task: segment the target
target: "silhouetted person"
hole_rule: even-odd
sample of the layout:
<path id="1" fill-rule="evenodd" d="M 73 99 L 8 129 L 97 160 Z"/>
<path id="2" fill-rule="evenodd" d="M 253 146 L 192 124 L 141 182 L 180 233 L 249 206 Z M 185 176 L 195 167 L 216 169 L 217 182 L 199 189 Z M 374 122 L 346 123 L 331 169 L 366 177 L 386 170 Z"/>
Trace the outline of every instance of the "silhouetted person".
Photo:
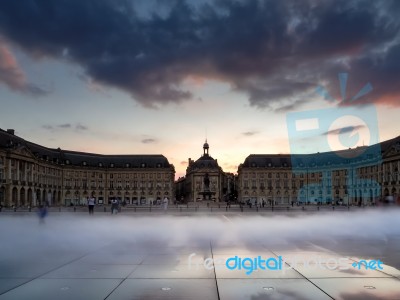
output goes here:
<path id="1" fill-rule="evenodd" d="M 45 217 L 46 217 L 48 213 L 46 205 L 41 204 L 38 209 L 39 222 L 40 224 L 44 224 L 45 222 Z"/>
<path id="2" fill-rule="evenodd" d="M 91 198 L 88 198 L 87 202 L 88 204 L 89 214 L 93 214 L 94 212 L 95 201 L 94 197 L 89 197 Z"/>
<path id="3" fill-rule="evenodd" d="M 115 198 L 114 197 L 111 201 L 111 214 L 115 214 L 114 213 L 116 214 L 118 211 L 118 204 L 119 204 L 117 199 Z"/>

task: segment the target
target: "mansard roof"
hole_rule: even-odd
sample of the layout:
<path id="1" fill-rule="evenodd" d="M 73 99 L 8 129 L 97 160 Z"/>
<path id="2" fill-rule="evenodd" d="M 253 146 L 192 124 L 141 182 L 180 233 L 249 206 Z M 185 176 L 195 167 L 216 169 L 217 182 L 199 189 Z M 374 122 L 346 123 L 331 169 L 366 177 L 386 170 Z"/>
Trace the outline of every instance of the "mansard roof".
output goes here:
<path id="1" fill-rule="evenodd" d="M 124 167 L 137 168 L 143 167 L 150 168 L 168 168 L 172 167 L 165 156 L 158 154 L 152 154 L 148 155 L 143 154 L 135 155 L 109 155 L 63 150 L 59 148 L 55 149 L 42 146 L 25 140 L 9 132 L 0 129 L 0 148 L 7 149 L 14 149 L 23 146 L 30 150 L 38 159 L 42 159 L 61 164 L 87 166 L 103 167 L 126 168 Z"/>
<path id="2" fill-rule="evenodd" d="M 395 138 L 385 141 L 375 145 L 358 147 L 356 148 L 336 151 L 306 154 L 252 154 L 248 156 L 240 167 L 255 168 L 259 167 L 264 168 L 295 168 L 314 167 L 331 165 L 335 167 L 343 166 L 350 163 L 378 163 L 388 155 L 393 148 L 400 154 L 400 136 Z"/>

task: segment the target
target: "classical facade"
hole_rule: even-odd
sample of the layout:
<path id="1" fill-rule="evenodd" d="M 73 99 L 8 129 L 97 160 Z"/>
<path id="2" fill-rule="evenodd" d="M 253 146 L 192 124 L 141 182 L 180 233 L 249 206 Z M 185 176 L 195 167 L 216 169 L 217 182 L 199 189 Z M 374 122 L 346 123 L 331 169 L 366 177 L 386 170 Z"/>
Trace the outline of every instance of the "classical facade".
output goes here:
<path id="1" fill-rule="evenodd" d="M 27 141 L 15 135 L 13 130 L 0 130 L 0 203 L 4 206 L 34 206 L 46 202 L 52 205 L 76 205 L 85 204 L 87 196 L 94 196 L 99 204 L 108 204 L 111 199 L 115 197 L 128 204 L 139 205 L 159 204 L 163 197 L 174 198 L 174 181 L 175 169 L 163 155 L 104 155 L 47 148 Z"/>
<path id="2" fill-rule="evenodd" d="M 399 202 L 400 177 L 399 173 L 400 163 L 400 136 L 376 145 L 340 151 L 302 155 L 281 155 L 267 154 L 249 155 L 238 168 L 239 186 L 239 198 L 243 201 L 262 202 L 263 200 L 268 204 L 278 204 L 287 205 L 292 203 L 337 203 L 357 205 L 376 204 L 380 201 L 385 202 Z"/>
<path id="3" fill-rule="evenodd" d="M 198 160 L 194 161 L 190 158 L 188 160 L 188 166 L 186 170 L 186 176 L 182 178 L 179 178 L 175 184 L 177 200 L 184 202 L 214 201 L 217 202 L 222 201 L 226 196 L 228 184 L 227 176 L 226 175 L 218 164 L 217 159 L 212 158 L 209 153 L 209 145 L 206 140 L 203 146 L 203 155 Z"/>

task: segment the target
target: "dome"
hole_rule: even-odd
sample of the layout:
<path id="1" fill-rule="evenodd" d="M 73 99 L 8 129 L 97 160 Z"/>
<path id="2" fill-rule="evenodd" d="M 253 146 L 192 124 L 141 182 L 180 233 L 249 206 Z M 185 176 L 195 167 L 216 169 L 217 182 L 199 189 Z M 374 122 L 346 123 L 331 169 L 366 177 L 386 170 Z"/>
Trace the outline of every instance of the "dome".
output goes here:
<path id="1" fill-rule="evenodd" d="M 192 164 L 188 167 L 191 169 L 201 169 L 205 168 L 210 169 L 219 168 L 218 162 L 210 156 L 202 156 Z"/>

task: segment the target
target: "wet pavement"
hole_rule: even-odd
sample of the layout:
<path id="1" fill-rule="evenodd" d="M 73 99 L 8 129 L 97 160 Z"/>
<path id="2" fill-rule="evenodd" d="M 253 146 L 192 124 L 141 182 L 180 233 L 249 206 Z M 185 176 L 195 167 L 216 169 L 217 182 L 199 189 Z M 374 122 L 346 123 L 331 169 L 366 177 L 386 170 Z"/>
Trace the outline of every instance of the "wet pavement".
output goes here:
<path id="1" fill-rule="evenodd" d="M 382 230 L 382 234 L 367 235 L 356 231 L 340 235 L 313 233 L 306 238 L 296 235 L 284 235 L 291 229 L 282 229 L 282 240 L 278 231 L 272 241 L 263 237 L 263 233 L 247 235 L 240 230 L 247 225 L 263 231 L 262 224 L 271 225 L 271 216 L 259 216 L 256 223 L 248 216 L 219 214 L 214 216 L 192 217 L 163 216 L 140 218 L 118 218 L 113 216 L 85 217 L 80 216 L 70 217 L 54 215 L 43 224 L 39 224 L 34 216 L 20 216 L 0 215 L 0 299 L 58 299 L 228 299 L 400 299 L 400 230 Z M 306 215 L 294 218 L 275 219 L 279 224 L 295 223 Z M 383 262 L 380 269 L 377 264 L 368 264 L 373 260 Z M 254 259 L 269 259 L 269 262 L 254 262 Z M 223 238 L 217 238 L 228 231 Z M 350 225 L 352 216 L 348 215 Z M 165 230 L 169 226 L 174 229 Z"/>

